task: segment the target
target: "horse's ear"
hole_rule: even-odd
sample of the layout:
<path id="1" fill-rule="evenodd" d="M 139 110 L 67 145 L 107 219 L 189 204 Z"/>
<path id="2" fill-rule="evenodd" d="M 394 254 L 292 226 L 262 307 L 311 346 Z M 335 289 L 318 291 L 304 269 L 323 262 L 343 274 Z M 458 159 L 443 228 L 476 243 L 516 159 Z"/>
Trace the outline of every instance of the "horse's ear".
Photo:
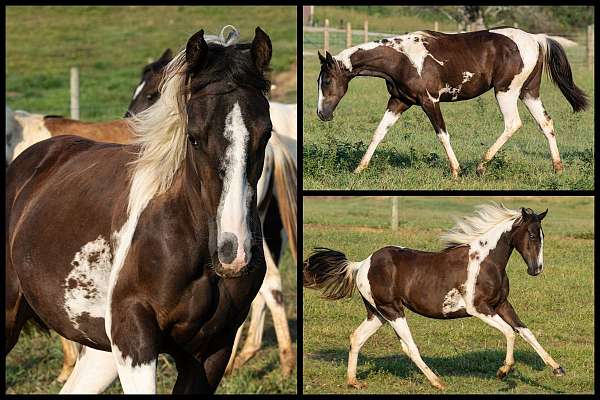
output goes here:
<path id="1" fill-rule="evenodd" d="M 189 66 L 190 70 L 196 69 L 200 67 L 205 63 L 206 57 L 208 53 L 208 46 L 204 38 L 204 32 L 205 31 L 201 30 L 194 34 L 188 41 L 186 48 L 186 61 Z"/>
<path id="2" fill-rule="evenodd" d="M 169 62 L 173 59 L 173 54 L 171 49 L 169 48 L 168 47 L 157 61 L 168 63 Z"/>
<path id="3" fill-rule="evenodd" d="M 319 50 L 318 51 L 318 56 L 321 64 L 324 64 L 326 60 L 326 58 L 321 54 Z"/>
<path id="4" fill-rule="evenodd" d="M 542 221 L 546 215 L 548 211 L 548 209 L 542 213 L 538 214 L 537 217 L 539 221 Z"/>
<path id="5" fill-rule="evenodd" d="M 256 27 L 255 32 L 255 36 L 253 40 L 251 50 L 252 58 L 255 64 L 259 71 L 263 72 L 268 66 L 270 62 L 272 53 L 272 47 L 271 42 L 269 37 L 260 27 Z"/>
<path id="6" fill-rule="evenodd" d="M 333 64 L 334 62 L 332 55 L 327 51 L 326 52 L 326 62 L 330 64 Z"/>
<path id="7" fill-rule="evenodd" d="M 527 220 L 531 217 L 532 213 L 532 210 L 528 208 L 521 208 L 522 218 L 523 220 Z"/>

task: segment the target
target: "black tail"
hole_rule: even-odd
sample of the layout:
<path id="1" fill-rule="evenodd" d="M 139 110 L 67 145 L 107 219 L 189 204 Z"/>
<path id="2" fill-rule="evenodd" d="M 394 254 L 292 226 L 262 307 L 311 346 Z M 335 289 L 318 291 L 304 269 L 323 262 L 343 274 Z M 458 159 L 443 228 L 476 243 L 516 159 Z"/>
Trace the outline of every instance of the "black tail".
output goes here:
<path id="1" fill-rule="evenodd" d="M 327 299 L 334 300 L 351 297 L 354 289 L 354 277 L 350 267 L 350 263 L 344 254 L 340 252 L 326 248 L 315 248 L 310 257 L 304 262 L 303 271 L 303 285 L 307 288 L 322 290 L 323 297 Z"/>
<path id="2" fill-rule="evenodd" d="M 558 42 L 550 38 L 546 37 L 547 44 L 546 59 L 546 69 L 551 79 L 558 87 L 572 107 L 574 112 L 578 112 L 586 109 L 588 105 L 587 95 L 579 88 L 574 84 L 571 68 L 563 48 Z"/>

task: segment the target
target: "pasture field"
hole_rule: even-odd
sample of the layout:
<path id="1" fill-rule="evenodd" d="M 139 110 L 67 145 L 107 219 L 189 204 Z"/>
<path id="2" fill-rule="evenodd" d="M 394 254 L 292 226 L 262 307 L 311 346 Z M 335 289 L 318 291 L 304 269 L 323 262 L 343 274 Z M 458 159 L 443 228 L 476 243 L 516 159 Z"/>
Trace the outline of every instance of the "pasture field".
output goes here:
<path id="1" fill-rule="evenodd" d="M 259 26 L 270 36 L 273 48 L 272 66 L 273 76 L 289 70 L 296 59 L 296 6 L 276 7 L 238 6 L 221 7 L 197 6 L 130 6 L 95 6 L 59 7 L 39 6 L 31 7 L 11 6 L 6 8 L 6 101 L 13 110 L 21 109 L 29 112 L 69 116 L 69 68 L 75 66 L 80 67 L 80 116 L 82 120 L 100 121 L 123 117 L 149 57 L 155 61 L 168 46 L 175 51 L 183 49 L 191 35 L 201 29 L 207 34 L 219 34 L 223 26 L 231 24 L 238 28 L 243 42 L 253 40 L 255 27 Z M 281 95 L 278 101 L 295 102 L 297 92 L 294 88 Z"/>
<path id="2" fill-rule="evenodd" d="M 41 394 L 58 393 L 62 385 L 55 381 L 62 366 L 62 352 L 58 336 L 53 331 L 51 338 L 35 329 L 28 333 L 22 332 L 18 343 L 6 359 L 6 393 L 31 394 Z M 257 355 L 242 367 L 223 379 L 216 393 L 252 393 L 256 394 L 277 393 L 297 393 L 296 368 L 290 378 L 284 379 L 281 374 L 278 349 L 270 312 L 267 311 L 262 348 Z M 297 328 L 296 285 L 296 271 L 289 250 L 285 250 L 281 265 L 284 297 L 294 352 L 296 350 Z M 174 362 L 170 356 L 160 355 L 157 376 L 157 393 L 170 394 L 176 379 L 176 371 Z M 123 393 L 118 378 L 104 393 L 113 394 Z M 243 344 L 248 327 L 246 322 L 240 349 Z"/>
<path id="3" fill-rule="evenodd" d="M 592 393 L 594 389 L 594 224 L 593 220 L 594 200 L 590 197 L 399 197 L 399 229 L 394 232 L 390 230 L 391 199 L 387 197 L 354 197 L 336 198 L 304 197 L 304 260 L 317 245 L 343 251 L 352 262 L 362 260 L 381 247 L 392 244 L 423 250 L 435 251 L 441 248 L 438 236 L 453 225 L 452 215 L 458 217 L 473 213 L 473 206 L 492 200 L 500 201 L 510 208 L 529 207 L 539 213 L 548 208 L 549 212 L 543 222 L 545 270 L 537 277 L 528 276 L 522 257 L 514 251 L 507 267 L 510 283 L 510 300 L 520 318 L 531 330 L 545 349 L 567 371 L 565 376 L 556 378 L 530 345 L 518 336 L 515 343 L 515 367 L 505 380 L 496 380 L 496 371 L 503 363 L 506 350 L 506 340 L 499 331 L 474 318 L 447 320 L 428 319 L 407 310 L 407 322 L 424 361 L 447 385 L 446 393 L 495 393 L 504 394 L 545 393 Z M 360 391 L 346 386 L 346 375 L 350 335 L 366 317 L 366 311 L 358 293 L 348 300 L 331 301 L 320 298 L 318 291 L 305 289 L 303 293 L 303 393 L 404 394 L 439 393 L 403 352 L 398 339 L 389 324 L 382 327 L 366 342 L 359 355 L 357 378 L 368 386 Z"/>
<path id="4" fill-rule="evenodd" d="M 457 180 L 452 178 L 445 152 L 424 112 L 417 106 L 412 107 L 403 114 L 379 145 L 368 168 L 359 174 L 352 173 L 364 154 L 385 111 L 389 96 L 383 79 L 361 77 L 351 81 L 347 92 L 338 105 L 331 122 L 320 121 L 316 115 L 317 81 L 320 69 L 316 48 L 310 47 L 304 52 L 303 89 L 304 122 L 303 173 L 303 188 L 307 190 L 340 189 L 471 189 L 475 190 L 532 189 L 592 190 L 594 186 L 594 82 L 593 73 L 580 64 L 572 65 L 575 83 L 590 96 L 589 110 L 575 114 L 561 92 L 544 76 L 541 88 L 541 98 L 554 123 L 558 145 L 564 168 L 562 175 L 554 174 L 547 141 L 524 105 L 519 101 L 519 112 L 523 125 L 502 148 L 488 165 L 486 174 L 478 176 L 475 170 L 484 153 L 503 132 L 504 122 L 492 90 L 473 100 L 450 103 L 440 103 L 451 143 L 461 167 L 461 172 Z M 569 57 L 576 48 L 566 50 Z M 341 47 L 331 53 L 336 54 Z"/>

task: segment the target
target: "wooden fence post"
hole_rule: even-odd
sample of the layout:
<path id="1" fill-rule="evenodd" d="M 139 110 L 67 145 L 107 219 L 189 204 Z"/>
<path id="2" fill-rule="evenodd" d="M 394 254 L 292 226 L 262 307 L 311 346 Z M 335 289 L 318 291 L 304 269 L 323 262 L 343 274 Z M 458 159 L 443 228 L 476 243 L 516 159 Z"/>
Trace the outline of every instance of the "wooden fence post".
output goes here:
<path id="1" fill-rule="evenodd" d="M 79 72 L 77 67 L 72 67 L 70 70 L 70 104 L 71 118 L 78 120 L 80 119 L 79 98 Z"/>
<path id="2" fill-rule="evenodd" d="M 513 24 L 514 28 L 519 28 L 519 26 L 518 22 L 514 22 Z"/>
<path id="3" fill-rule="evenodd" d="M 398 198 L 399 197 L 395 196 L 392 199 L 392 210 L 391 229 L 395 232 L 398 228 Z"/>
<path id="4" fill-rule="evenodd" d="M 368 21 L 366 18 L 364 21 L 364 43 L 365 43 L 369 42 L 368 27 Z"/>
<path id="5" fill-rule="evenodd" d="M 593 69 L 594 63 L 594 25 L 589 25 L 587 31 L 587 61 L 588 67 L 589 69 Z"/>
<path id="6" fill-rule="evenodd" d="M 439 30 L 439 23 L 440 22 L 436 21 L 434 23 L 434 31 L 438 32 Z"/>
<path id="7" fill-rule="evenodd" d="M 329 20 L 325 18 L 325 22 L 323 34 L 323 48 L 324 52 L 327 52 L 329 49 Z"/>
<path id="8" fill-rule="evenodd" d="M 351 23 L 349 22 L 347 22 L 346 29 L 346 48 L 348 48 L 352 47 L 352 32 Z"/>

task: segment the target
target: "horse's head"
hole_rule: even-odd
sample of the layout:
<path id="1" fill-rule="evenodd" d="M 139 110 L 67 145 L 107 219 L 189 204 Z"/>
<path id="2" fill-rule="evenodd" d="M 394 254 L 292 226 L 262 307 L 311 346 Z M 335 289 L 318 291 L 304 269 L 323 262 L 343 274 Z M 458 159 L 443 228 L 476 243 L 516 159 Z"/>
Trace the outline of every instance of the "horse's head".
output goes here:
<path id="1" fill-rule="evenodd" d="M 189 96 L 186 103 L 188 147 L 187 157 L 200 181 L 200 194 L 207 207 L 205 211 L 214 222 L 209 225 L 209 240 L 213 265 L 218 274 L 225 277 L 234 277 L 242 274 L 251 261 L 254 252 L 261 252 L 260 227 L 257 209 L 256 190 L 263 166 L 265 149 L 272 129 L 269 113 L 269 105 L 265 95 L 271 86 L 264 76 L 271 58 L 271 42 L 267 34 L 257 26 L 253 43 L 227 45 L 205 42 L 203 30 L 189 38 L 185 51 L 186 75 Z"/>
<path id="2" fill-rule="evenodd" d="M 141 80 L 135 90 L 131 101 L 125 114 L 125 118 L 130 116 L 148 108 L 157 101 L 160 95 L 159 88 L 163 73 L 163 70 L 173 58 L 172 50 L 168 47 L 164 52 L 159 59 L 145 66 L 142 72 Z"/>
<path id="3" fill-rule="evenodd" d="M 327 52 L 325 56 L 318 52 L 321 65 L 321 70 L 317 80 L 318 86 L 318 97 L 317 114 L 320 119 L 324 121 L 329 121 L 333 119 L 333 113 L 339 102 L 345 94 L 347 90 L 350 77 L 344 67 Z"/>
<path id="4" fill-rule="evenodd" d="M 521 208 L 522 215 L 521 218 L 513 230 L 512 239 L 512 244 L 517 251 L 521 254 L 528 267 L 528 275 L 535 276 L 542 272 L 543 268 L 543 239 L 544 237 L 541 222 L 546 215 L 548 210 L 540 214 L 535 214 L 534 211 L 528 208 Z"/>

